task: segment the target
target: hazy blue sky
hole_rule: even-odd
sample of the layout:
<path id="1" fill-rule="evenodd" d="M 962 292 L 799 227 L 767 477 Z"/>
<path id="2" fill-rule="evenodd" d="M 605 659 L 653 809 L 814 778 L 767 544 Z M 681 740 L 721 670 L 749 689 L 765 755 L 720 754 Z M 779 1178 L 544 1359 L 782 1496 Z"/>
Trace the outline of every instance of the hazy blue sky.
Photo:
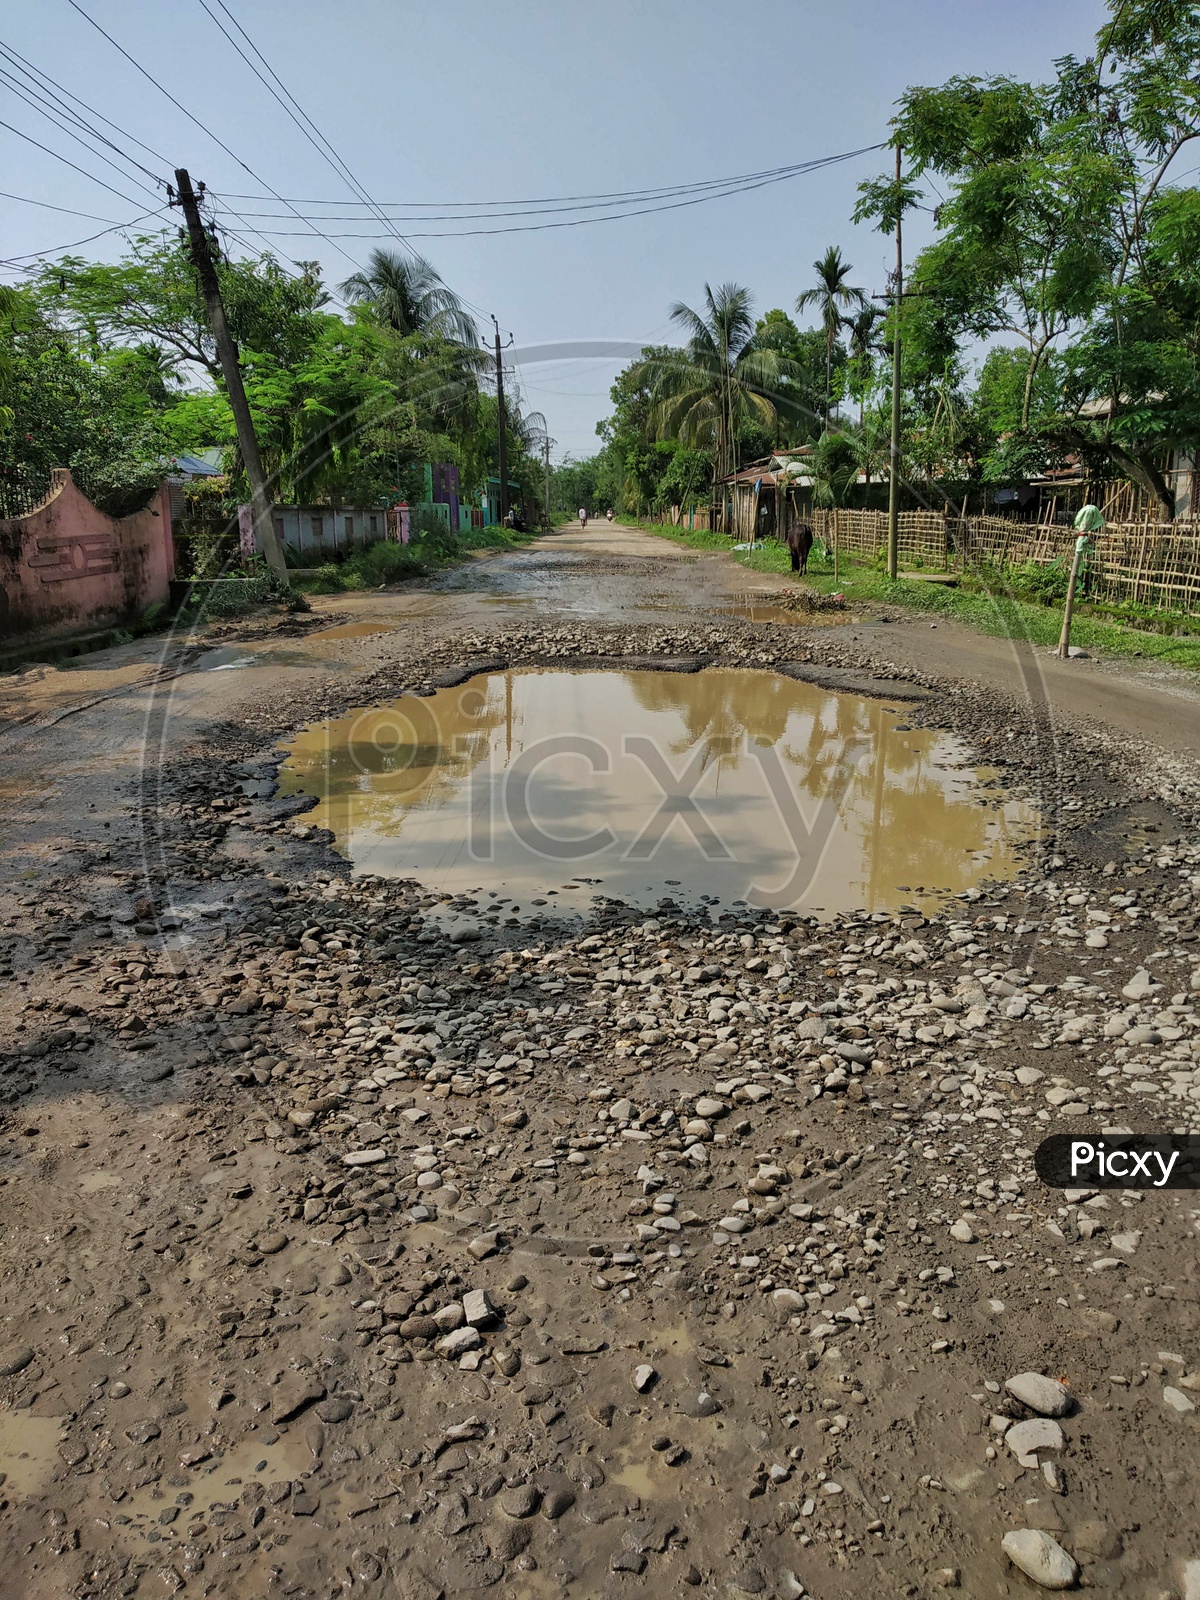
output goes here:
<path id="1" fill-rule="evenodd" d="M 739 174 L 854 148 L 885 138 L 893 100 L 906 86 L 964 73 L 1044 74 L 1061 53 L 1085 53 L 1107 13 L 1101 1 L 860 0 L 852 6 L 815 0 L 663 0 L 554 4 L 547 0 L 446 0 L 420 6 L 373 0 L 228 0 L 231 9 L 370 194 L 382 202 L 473 201 L 630 190 Z M 736 280 L 752 288 L 758 310 L 791 305 L 826 245 L 840 243 L 868 291 L 884 288 L 889 244 L 848 221 L 857 181 L 883 168 L 879 155 L 753 193 L 683 210 L 586 227 L 485 238 L 429 239 L 419 243 L 454 289 L 516 336 L 525 402 L 546 414 L 561 455 L 591 453 L 616 360 L 538 360 L 529 347 L 560 341 L 663 341 L 673 300 L 697 303 L 706 281 Z M 252 76 L 196 0 L 80 0 L 91 15 L 264 181 L 289 198 L 346 200 L 351 193 Z M 219 193 L 262 192 L 261 185 L 122 59 L 65 0 L 8 7 L 4 40 L 69 89 Z M 155 203 L 1 86 L 4 119 L 113 184 L 123 200 L 0 128 L 6 191 L 124 222 Z M 0 248 L 8 258 L 77 240 L 101 224 L 0 198 Z M 324 240 L 278 239 L 296 257 L 317 257 L 334 283 L 353 267 Z M 119 234 L 81 248 L 96 255 L 120 254 Z M 374 241 L 342 241 L 360 261 Z M 279 211 L 280 206 L 231 200 L 244 210 Z M 300 228 L 293 221 L 263 221 L 262 228 Z M 135 151 L 157 173 L 164 164 Z"/>

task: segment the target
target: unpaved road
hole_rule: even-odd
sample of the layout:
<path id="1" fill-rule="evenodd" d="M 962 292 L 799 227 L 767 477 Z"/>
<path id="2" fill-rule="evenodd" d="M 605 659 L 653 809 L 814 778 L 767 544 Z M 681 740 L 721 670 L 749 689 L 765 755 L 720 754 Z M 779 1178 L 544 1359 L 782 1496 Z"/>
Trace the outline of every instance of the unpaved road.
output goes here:
<path id="1" fill-rule="evenodd" d="M 1000 1548 L 1005 1533 L 1048 1534 L 1082 1584 L 1145 1600 L 1192 1600 L 1199 1589 L 1200 1346 L 1194 1193 L 1048 1190 L 1033 1175 L 1031 1150 L 1047 1132 L 1196 1129 L 1200 1113 L 1197 695 L 1174 674 L 1016 659 L 995 641 L 874 618 L 753 624 L 722 614 L 741 590 L 786 588 L 631 531 L 600 526 L 463 568 L 426 587 L 321 601 L 319 615 L 123 650 L 0 682 L 1 860 L 3 1322 L 0 1334 L 1 1595 L 41 1600 L 128 1595 L 548 1595 L 993 1596 L 1037 1593 Z M 915 678 L 912 723 L 952 729 L 1041 805 L 1056 835 L 1021 877 L 937 913 L 816 920 L 790 914 L 606 907 L 590 925 L 483 922 L 457 944 L 414 884 L 356 878 L 273 789 L 279 737 L 316 717 L 460 678 L 478 664 L 779 665 L 825 682 Z M 1068 1412 L 1018 1458 L 1008 1426 L 1034 1413 L 1003 1385 L 1030 1370 L 1068 1384 Z"/>

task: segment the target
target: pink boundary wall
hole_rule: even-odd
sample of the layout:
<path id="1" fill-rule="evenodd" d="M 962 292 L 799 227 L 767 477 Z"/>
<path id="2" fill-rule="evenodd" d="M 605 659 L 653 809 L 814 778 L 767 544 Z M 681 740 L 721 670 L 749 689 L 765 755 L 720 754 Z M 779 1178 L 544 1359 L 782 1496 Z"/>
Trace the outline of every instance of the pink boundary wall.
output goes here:
<path id="1" fill-rule="evenodd" d="M 166 602 L 175 569 L 168 491 L 165 482 L 146 509 L 117 520 L 104 514 L 76 487 L 68 470 L 56 469 L 49 497 L 26 516 L 0 521 L 0 644 L 36 643 L 133 620 L 155 602 Z"/>

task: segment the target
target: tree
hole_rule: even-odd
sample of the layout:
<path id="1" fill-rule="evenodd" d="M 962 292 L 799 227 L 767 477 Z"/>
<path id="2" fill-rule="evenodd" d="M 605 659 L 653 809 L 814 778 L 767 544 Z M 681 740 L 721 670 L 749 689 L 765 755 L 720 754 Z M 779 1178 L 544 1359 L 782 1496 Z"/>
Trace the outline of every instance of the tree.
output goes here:
<path id="1" fill-rule="evenodd" d="M 742 425 L 756 423 L 773 431 L 778 421 L 777 401 L 786 367 L 785 358 L 755 343 L 749 290 L 728 282 L 714 289 L 706 283 L 703 311 L 676 302 L 670 318 L 689 335 L 685 348 L 644 362 L 639 375 L 654 395 L 650 423 L 657 438 L 675 439 L 692 449 L 713 450 L 713 488 L 737 468 L 737 433 Z"/>
<path id="2" fill-rule="evenodd" d="M 163 351 L 175 373 L 197 366 L 211 381 L 220 383 L 221 371 L 197 278 L 186 249 L 171 233 L 134 238 L 128 255 L 116 263 L 94 263 L 74 256 L 43 264 L 30 280 L 34 298 L 43 311 L 60 325 L 77 330 L 95 357 L 109 347 L 152 344 Z M 288 274 L 270 254 L 252 259 L 219 259 L 217 268 L 231 333 L 239 346 L 270 354 L 282 362 L 293 360 L 312 338 L 311 318 L 328 302 L 315 263 L 303 263 L 300 276 Z"/>
<path id="3" fill-rule="evenodd" d="M 348 301 L 368 306 L 379 322 L 400 335 L 422 334 L 476 348 L 479 344 L 478 328 L 455 293 L 449 289 L 431 263 L 421 255 L 403 256 L 397 252 L 378 248 L 371 251 L 367 269 L 353 274 L 341 284 L 341 292 Z"/>
<path id="4" fill-rule="evenodd" d="M 867 297 L 863 289 L 850 286 L 847 281 L 853 269 L 852 265 L 843 261 L 839 247 L 831 246 L 813 266 L 818 281 L 814 286 L 802 292 L 796 299 L 796 311 L 803 312 L 815 306 L 825 336 L 826 374 L 824 417 L 825 427 L 829 425 L 834 344 L 846 321 L 844 313 L 849 307 L 858 310 L 867 306 Z"/>
<path id="5" fill-rule="evenodd" d="M 874 386 L 874 356 L 885 348 L 879 336 L 880 328 L 887 318 L 883 308 L 864 305 L 855 315 L 844 322 L 849 340 L 850 391 L 859 402 L 859 425 L 862 427 L 866 397 Z"/>
<path id="6" fill-rule="evenodd" d="M 1111 21 L 1099 31 L 1092 56 L 1059 60 L 1052 82 L 1034 85 L 1006 77 L 957 77 L 939 88 L 911 88 L 902 98 L 893 133 L 912 163 L 908 180 L 936 172 L 950 187 L 936 214 L 941 237 L 919 257 L 912 285 L 930 300 L 923 328 L 951 351 L 967 339 L 1004 335 L 1018 339 L 1026 352 L 1018 430 L 1080 453 L 1097 452 L 1156 496 L 1168 515 L 1174 498 L 1160 468 L 1164 451 L 1194 444 L 1200 419 L 1199 273 L 1200 199 L 1171 176 L 1180 153 L 1200 135 L 1200 10 L 1189 0 L 1109 0 Z M 1039 378 L 1058 353 L 1064 384 L 1054 417 L 1037 419 Z M 882 227 L 894 182 L 881 179 L 863 186 L 857 216 L 874 215 Z"/>
<path id="7" fill-rule="evenodd" d="M 781 309 L 776 308 L 768 311 L 755 325 L 754 343 L 761 349 L 772 350 L 782 359 L 776 408 L 779 414 L 780 444 L 798 445 L 814 441 L 823 423 L 825 411 L 824 389 L 819 375 L 826 361 L 825 337 L 820 329 L 799 330 L 790 316 Z M 846 361 L 845 346 L 835 340 L 832 365 L 835 389 Z"/>

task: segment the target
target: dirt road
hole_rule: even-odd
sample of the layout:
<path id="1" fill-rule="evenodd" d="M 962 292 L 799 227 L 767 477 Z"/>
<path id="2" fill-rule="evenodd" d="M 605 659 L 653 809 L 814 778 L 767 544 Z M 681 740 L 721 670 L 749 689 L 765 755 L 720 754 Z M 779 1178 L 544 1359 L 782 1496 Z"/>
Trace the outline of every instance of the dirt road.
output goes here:
<path id="1" fill-rule="evenodd" d="M 0 681 L 3 1322 L 0 1326 L 0 1596 L 36 1600 L 176 1595 L 628 1596 L 652 1592 L 819 1597 L 1036 1593 L 1014 1563 L 1143 1600 L 1192 1600 L 1199 1583 L 1200 1366 L 1195 1192 L 1046 1188 L 1031 1163 L 1045 1134 L 1196 1129 L 1200 1114 L 1198 698 L 1182 678 L 1093 662 L 1060 666 L 948 628 L 784 608 L 787 620 L 747 620 L 744 592 L 788 587 L 604 524 L 463 567 L 425 586 L 321 600 L 314 615 L 122 649 Z M 613 666 L 632 671 L 748 667 L 902 707 L 912 728 L 947 729 L 1042 809 L 1049 834 L 1019 875 L 932 910 L 817 917 L 747 907 L 602 904 L 584 925 L 542 911 L 508 919 L 410 881 L 356 876 L 275 784 L 282 737 L 321 718 L 505 668 Z"/>

